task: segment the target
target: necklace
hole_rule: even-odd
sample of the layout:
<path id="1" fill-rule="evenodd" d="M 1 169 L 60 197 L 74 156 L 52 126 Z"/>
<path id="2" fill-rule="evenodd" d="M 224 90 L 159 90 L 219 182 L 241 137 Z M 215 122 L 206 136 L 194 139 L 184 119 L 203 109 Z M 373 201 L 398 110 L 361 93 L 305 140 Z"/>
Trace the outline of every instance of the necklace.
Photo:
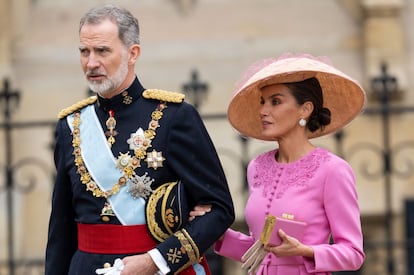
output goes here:
<path id="1" fill-rule="evenodd" d="M 80 112 L 75 112 L 72 124 L 73 128 L 73 138 L 72 142 L 73 148 L 73 154 L 75 157 L 75 164 L 80 177 L 80 182 L 86 186 L 86 190 L 91 192 L 94 197 L 102 197 L 106 199 L 104 206 L 101 211 L 102 220 L 106 222 L 109 221 L 109 216 L 115 216 L 110 203 L 108 200 L 111 196 L 119 192 L 121 188 L 125 186 L 129 183 L 130 187 L 128 191 L 134 199 L 140 197 L 145 198 L 152 193 L 151 184 L 153 181 L 146 173 L 142 176 L 136 176 L 135 169 L 140 166 L 140 161 L 146 157 L 148 148 L 151 147 L 151 142 L 156 134 L 156 130 L 159 126 L 159 121 L 162 117 L 163 113 L 162 111 L 167 107 L 165 102 L 161 102 L 151 114 L 152 119 L 147 130 L 144 132 L 140 127 L 138 130 L 140 139 L 132 146 L 130 142 L 130 149 L 134 150 L 133 158 L 128 152 L 124 154 L 120 153 L 120 155 L 117 159 L 117 167 L 122 172 L 122 176 L 118 180 L 109 190 L 103 191 L 93 179 L 84 163 L 81 152 L 80 141 L 80 129 L 81 119 Z M 136 133 L 131 135 L 131 139 Z"/>

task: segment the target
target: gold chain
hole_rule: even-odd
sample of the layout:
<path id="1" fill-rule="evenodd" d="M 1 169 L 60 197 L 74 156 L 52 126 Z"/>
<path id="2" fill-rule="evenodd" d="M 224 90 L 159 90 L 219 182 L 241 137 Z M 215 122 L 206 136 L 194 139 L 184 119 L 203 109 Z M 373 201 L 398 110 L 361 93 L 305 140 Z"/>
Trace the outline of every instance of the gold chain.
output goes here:
<path id="1" fill-rule="evenodd" d="M 82 157 L 80 144 L 81 140 L 80 135 L 80 129 L 79 127 L 81 122 L 80 115 L 80 111 L 74 113 L 74 119 L 72 123 L 73 129 L 73 138 L 72 143 L 73 149 L 73 153 L 75 157 L 75 164 L 77 167 L 77 171 L 80 176 L 81 183 L 86 185 L 86 190 L 91 192 L 96 197 L 103 197 L 107 199 L 111 196 L 119 192 L 121 187 L 126 185 L 127 180 L 131 178 L 136 172 L 130 167 L 139 167 L 136 162 L 136 160 L 132 160 L 132 164 L 120 169 L 123 174 L 113 186 L 110 190 L 106 191 L 101 190 L 90 174 L 85 165 Z M 151 116 L 152 120 L 149 124 L 149 128 L 145 132 L 145 137 L 151 140 L 155 137 L 156 133 L 155 129 L 159 127 L 158 119 L 159 121 L 162 117 L 163 113 L 162 112 L 166 107 L 165 102 L 161 102 L 152 113 Z M 144 146 L 138 150 L 135 150 L 135 154 L 139 159 L 144 159 L 146 155 L 146 151 L 149 146 Z"/>

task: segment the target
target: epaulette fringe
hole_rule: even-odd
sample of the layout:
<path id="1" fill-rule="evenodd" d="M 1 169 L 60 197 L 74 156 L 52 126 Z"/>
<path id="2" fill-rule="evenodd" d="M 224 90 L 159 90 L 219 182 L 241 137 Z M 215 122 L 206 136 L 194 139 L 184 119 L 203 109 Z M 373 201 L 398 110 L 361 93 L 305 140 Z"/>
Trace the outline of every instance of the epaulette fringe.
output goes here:
<path id="1" fill-rule="evenodd" d="M 64 109 L 60 111 L 58 115 L 58 119 L 61 119 L 67 116 L 84 107 L 88 105 L 93 104 L 97 101 L 97 96 L 90 96 L 92 97 L 87 98 L 76 103 L 71 106 Z"/>
<path id="2" fill-rule="evenodd" d="M 162 101 L 176 103 L 180 103 L 184 101 L 185 95 L 181 93 L 168 91 L 164 90 L 154 89 L 148 89 L 143 92 L 143 97 L 149 99 L 154 99 Z"/>

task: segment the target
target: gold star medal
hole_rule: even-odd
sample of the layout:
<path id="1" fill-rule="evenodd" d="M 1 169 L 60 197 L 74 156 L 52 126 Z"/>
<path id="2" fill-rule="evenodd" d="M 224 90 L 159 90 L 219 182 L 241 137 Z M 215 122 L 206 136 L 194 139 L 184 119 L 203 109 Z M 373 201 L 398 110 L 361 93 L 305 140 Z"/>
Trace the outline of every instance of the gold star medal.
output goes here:
<path id="1" fill-rule="evenodd" d="M 136 156 L 132 157 L 128 152 L 124 154 L 122 153 L 121 152 L 117 159 L 117 167 L 129 178 L 136 173 L 133 171 L 138 167 L 140 167 L 140 160 L 135 157 Z"/>

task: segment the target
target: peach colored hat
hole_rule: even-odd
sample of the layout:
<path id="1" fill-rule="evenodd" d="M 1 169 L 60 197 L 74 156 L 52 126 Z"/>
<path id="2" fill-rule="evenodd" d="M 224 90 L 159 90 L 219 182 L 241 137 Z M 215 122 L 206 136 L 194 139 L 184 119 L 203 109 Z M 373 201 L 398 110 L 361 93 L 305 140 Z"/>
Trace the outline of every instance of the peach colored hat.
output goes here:
<path id="1" fill-rule="evenodd" d="M 324 107 L 328 108 L 331 112 L 331 123 L 325 126 L 323 131 L 319 130 L 312 132 L 308 131 L 308 137 L 313 138 L 329 134 L 334 132 L 340 129 L 352 121 L 362 110 L 366 102 L 366 96 L 364 91 L 358 83 L 347 75 L 328 64 L 329 60 L 324 57 L 317 58 L 307 54 L 295 55 L 285 54 L 276 59 L 267 59 L 254 64 L 248 71 L 238 88 L 235 92 L 229 104 L 227 112 L 229 121 L 234 128 L 242 135 L 262 140 L 274 140 L 270 138 L 262 135 L 262 128 L 260 116 L 260 104 L 261 88 L 265 86 L 273 84 L 297 82 L 313 77 L 317 78 L 322 88 Z"/>

